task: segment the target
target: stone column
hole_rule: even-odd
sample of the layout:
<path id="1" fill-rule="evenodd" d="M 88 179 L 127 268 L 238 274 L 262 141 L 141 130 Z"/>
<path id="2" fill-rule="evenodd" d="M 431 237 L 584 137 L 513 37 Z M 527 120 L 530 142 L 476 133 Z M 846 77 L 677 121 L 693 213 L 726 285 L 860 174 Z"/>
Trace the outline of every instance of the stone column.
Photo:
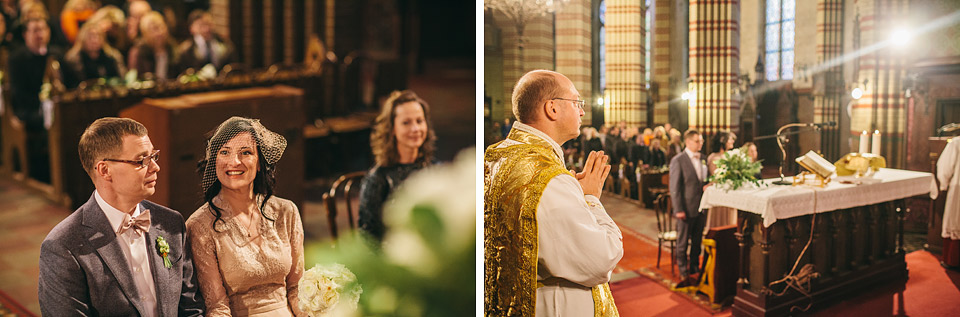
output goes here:
<path id="1" fill-rule="evenodd" d="M 644 81 L 645 69 L 644 61 L 646 52 L 644 46 L 644 18 L 643 3 L 639 1 L 613 0 L 607 2 L 606 12 L 606 41 L 605 45 L 606 55 L 606 85 L 604 109 L 604 121 L 608 124 L 616 124 L 624 120 L 629 126 L 646 125 L 647 97 L 647 92 Z"/>
<path id="2" fill-rule="evenodd" d="M 592 93 L 591 67 L 592 63 L 591 54 L 591 0 L 569 0 L 571 1 L 558 7 L 556 15 L 556 71 L 567 76 L 578 90 L 582 99 L 586 100 L 584 107 L 585 115 L 581 120 L 586 124 L 590 123 L 592 116 L 590 108 L 597 105 Z"/>
<path id="3" fill-rule="evenodd" d="M 739 133 L 740 96 L 734 93 L 737 86 L 739 74 L 739 18 L 740 14 L 739 1 L 691 1 L 689 8 L 689 21 L 690 25 L 689 40 L 689 91 L 694 91 L 694 97 L 689 103 L 689 127 L 709 134 L 725 130 L 730 130 Z"/>

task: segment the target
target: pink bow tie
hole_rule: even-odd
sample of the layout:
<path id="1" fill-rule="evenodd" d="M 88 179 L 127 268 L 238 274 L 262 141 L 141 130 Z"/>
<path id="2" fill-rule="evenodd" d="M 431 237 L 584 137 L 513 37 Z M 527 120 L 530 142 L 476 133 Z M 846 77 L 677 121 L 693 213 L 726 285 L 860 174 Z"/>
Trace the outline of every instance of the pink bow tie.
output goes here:
<path id="1" fill-rule="evenodd" d="M 699 160 L 700 158 L 700 153 L 693 153 L 692 156 L 693 159 Z"/>
<path id="2" fill-rule="evenodd" d="M 147 231 L 148 233 L 151 222 L 150 217 L 149 210 L 143 210 L 139 216 L 135 217 L 131 217 L 130 214 L 125 214 L 120 227 L 117 232 L 118 235 L 123 233 L 127 230 L 132 228 L 137 235 L 141 235 Z"/>

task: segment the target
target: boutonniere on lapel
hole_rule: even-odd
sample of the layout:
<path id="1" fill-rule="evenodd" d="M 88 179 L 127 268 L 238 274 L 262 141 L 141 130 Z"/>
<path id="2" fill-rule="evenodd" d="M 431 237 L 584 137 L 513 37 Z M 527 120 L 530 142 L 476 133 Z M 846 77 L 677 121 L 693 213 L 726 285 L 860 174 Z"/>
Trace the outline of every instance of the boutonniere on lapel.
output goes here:
<path id="1" fill-rule="evenodd" d="M 159 254 L 163 259 L 164 266 L 167 268 L 171 268 L 172 264 L 169 259 L 168 255 L 170 250 L 169 246 L 165 239 L 160 235 L 156 240 L 156 247 Z"/>

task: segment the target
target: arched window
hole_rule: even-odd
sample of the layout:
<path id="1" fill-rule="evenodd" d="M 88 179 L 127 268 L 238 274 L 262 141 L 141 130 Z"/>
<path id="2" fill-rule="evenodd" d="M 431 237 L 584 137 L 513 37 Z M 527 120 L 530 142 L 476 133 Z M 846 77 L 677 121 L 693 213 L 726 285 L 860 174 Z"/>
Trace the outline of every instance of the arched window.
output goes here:
<path id="1" fill-rule="evenodd" d="M 769 81 L 793 79 L 794 58 L 795 9 L 795 0 L 766 0 L 765 39 L 765 78 Z"/>

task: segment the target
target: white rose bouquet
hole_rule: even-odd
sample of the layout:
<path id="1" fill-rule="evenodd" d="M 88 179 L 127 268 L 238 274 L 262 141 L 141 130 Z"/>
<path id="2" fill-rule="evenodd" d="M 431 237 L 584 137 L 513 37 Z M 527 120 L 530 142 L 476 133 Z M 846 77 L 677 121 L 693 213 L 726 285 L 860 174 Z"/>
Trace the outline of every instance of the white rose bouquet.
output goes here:
<path id="1" fill-rule="evenodd" d="M 758 174 L 761 170 L 762 166 L 760 162 L 751 162 L 750 158 L 740 149 L 734 149 L 724 153 L 722 157 L 716 161 L 717 168 L 714 172 L 714 174 L 710 176 L 709 181 L 714 183 L 719 188 L 726 190 L 735 190 L 747 184 L 762 185 L 754 175 Z"/>
<path id="2" fill-rule="evenodd" d="M 299 282 L 298 289 L 299 308 L 310 316 L 344 316 L 355 315 L 360 295 L 363 291 L 354 274 L 342 264 L 336 263 L 326 266 L 316 265 L 312 268 L 305 271 Z"/>
<path id="3" fill-rule="evenodd" d="M 476 223 L 478 216 L 476 205 L 476 180 L 477 162 L 475 149 L 469 149 L 458 155 L 453 164 L 438 164 L 417 172 L 406 179 L 395 191 L 384 208 L 383 218 L 388 230 L 381 245 L 364 234 L 351 234 L 340 236 L 332 246 L 328 243 L 315 243 L 305 247 L 305 263 L 341 263 L 350 268 L 363 283 L 364 293 L 359 299 L 357 316 L 470 316 L 474 314 L 476 302 Z M 338 291 L 339 301 L 342 306 L 350 291 Z M 301 302 L 304 297 L 323 298 L 317 290 L 317 296 L 308 296 L 301 285 Z M 327 301 L 317 300 L 318 308 Z M 323 283 L 316 283 L 318 290 Z"/>

